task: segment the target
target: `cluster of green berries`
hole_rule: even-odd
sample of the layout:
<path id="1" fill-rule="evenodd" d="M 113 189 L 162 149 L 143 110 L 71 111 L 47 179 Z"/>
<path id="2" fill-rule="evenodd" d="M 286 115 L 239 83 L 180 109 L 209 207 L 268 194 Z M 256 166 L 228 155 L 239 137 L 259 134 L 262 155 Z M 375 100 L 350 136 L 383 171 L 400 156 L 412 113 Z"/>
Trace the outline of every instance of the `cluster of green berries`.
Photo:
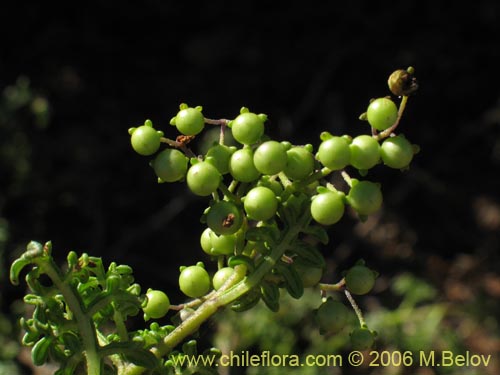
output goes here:
<path id="1" fill-rule="evenodd" d="M 398 107 L 390 97 L 381 97 L 371 101 L 361 119 L 366 120 L 371 128 L 371 135 L 347 136 L 335 136 L 327 132 L 321 133 L 319 146 L 315 152 L 313 145 L 294 145 L 289 142 L 269 139 L 265 134 L 267 115 L 250 112 L 246 107 L 232 120 L 211 120 L 204 117 L 201 106 L 191 107 L 182 103 L 178 112 L 170 122 L 181 135 L 174 141 L 164 137 L 164 133 L 154 128 L 150 119 L 141 126 L 129 129 L 133 150 L 144 156 L 156 155 L 151 164 L 159 182 L 185 181 L 191 192 L 198 196 L 211 197 L 210 203 L 202 218 L 207 226 L 201 235 L 200 242 L 202 250 L 212 257 L 219 259 L 219 269 L 212 278 L 202 263 L 181 268 L 179 283 L 182 293 L 191 298 L 203 297 L 212 288 L 219 290 L 234 272 L 229 260 L 235 257 L 258 258 L 259 246 L 245 234 L 252 228 L 265 227 L 279 238 L 284 222 L 285 201 L 292 193 L 308 196 L 307 214 L 317 223 L 324 226 L 335 224 L 343 217 L 346 207 L 350 207 L 362 218 L 379 211 L 383 201 L 380 185 L 369 180 L 350 178 L 345 169 L 352 168 L 358 171 L 361 177 L 366 176 L 368 170 L 379 164 L 402 170 L 407 169 L 418 149 L 403 136 L 394 134 L 405 105 Z M 345 277 L 346 288 L 354 294 L 366 294 L 374 286 L 375 274 L 363 265 L 352 267 Z M 204 155 L 197 156 L 186 145 L 209 125 L 221 125 L 221 141 L 212 145 Z M 340 305 L 329 300 L 318 309 L 319 327 L 341 327 L 344 314 Z M 388 82 L 393 94 L 406 96 L 415 90 L 416 84 L 411 70 L 394 72 Z M 293 271 L 301 274 L 303 285 L 317 285 L 322 275 L 322 268 L 297 264 Z M 327 180 L 328 175 L 339 170 L 349 186 L 344 193 Z M 165 308 L 158 311 L 147 303 L 145 310 L 146 316 L 155 317 L 167 312 Z M 162 300 L 165 307 L 169 297 L 149 293 L 149 301 Z M 229 131 L 237 144 L 229 146 L 224 143 L 224 134 Z M 171 147 L 159 152 L 162 141 Z M 366 332 L 352 334 L 356 341 Z M 335 314 L 328 311 L 335 305 Z M 341 319 L 334 323 L 330 319 Z"/>
<path id="2" fill-rule="evenodd" d="M 272 220 L 278 209 L 280 196 L 284 190 L 283 177 L 298 184 L 310 182 L 310 188 L 316 181 L 311 175 L 324 168 L 334 172 L 352 166 L 363 174 L 381 162 L 392 168 L 403 169 L 408 167 L 417 149 L 402 135 L 388 137 L 381 142 L 371 135 L 360 135 L 354 138 L 347 136 L 334 136 L 326 132 L 321 135 L 322 142 L 314 156 L 312 145 L 295 146 L 285 141 L 263 140 L 266 115 L 252 113 L 244 107 L 238 117 L 228 123 L 234 139 L 241 144 L 241 148 L 219 144 L 213 145 L 203 157 L 192 158 L 177 148 L 168 148 L 160 152 L 151 163 L 160 182 L 186 181 L 189 188 L 195 195 L 208 196 L 216 193 L 227 175 L 239 184 L 250 184 L 245 196 L 241 197 L 241 202 L 221 201 L 212 207 L 209 216 L 209 227 L 218 235 L 234 234 L 241 227 L 244 218 L 257 221 Z M 325 189 L 318 188 L 319 193 L 312 196 L 311 214 L 318 223 L 328 225 L 338 222 L 344 214 L 345 203 L 351 205 L 359 215 L 364 216 L 377 212 L 382 204 L 382 195 L 379 185 L 370 181 L 359 181 L 352 178 L 350 190 L 346 194 L 329 186 Z M 398 117 L 398 109 L 390 98 L 379 98 L 372 101 L 368 107 L 366 117 L 372 128 L 383 131 L 393 125 Z M 164 133 L 154 130 L 151 121 L 147 120 L 144 125 L 130 130 L 133 149 L 142 155 L 152 155 L 158 151 Z M 172 122 L 184 136 L 193 136 L 199 133 L 205 125 L 201 107 L 191 108 L 181 104 L 181 109 Z M 230 225 L 223 220 L 230 214 L 235 216 Z"/>

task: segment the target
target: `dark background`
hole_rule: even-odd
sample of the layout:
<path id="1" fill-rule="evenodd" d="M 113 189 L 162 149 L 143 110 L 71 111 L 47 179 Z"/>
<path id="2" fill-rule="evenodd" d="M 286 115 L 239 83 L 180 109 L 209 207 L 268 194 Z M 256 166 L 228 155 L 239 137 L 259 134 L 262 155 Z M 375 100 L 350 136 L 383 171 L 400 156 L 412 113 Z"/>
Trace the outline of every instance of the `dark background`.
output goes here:
<path id="1" fill-rule="evenodd" d="M 127 129 L 149 118 L 170 137 L 175 137 L 175 129 L 167 124 L 181 102 L 203 106 L 207 118 L 234 118 L 242 105 L 270 117 L 266 131 L 281 140 L 318 145 L 320 131 L 355 135 L 368 132 L 368 127 L 357 119 L 372 97 L 389 95 L 385 81 L 392 70 L 414 65 L 421 89 L 410 100 L 400 130 L 422 150 L 406 173 L 378 166 L 367 177 L 382 182 L 385 203 L 383 212 L 362 226 L 351 216 L 332 229 L 332 242 L 323 250 L 330 260 L 343 266 L 362 256 L 385 276 L 407 269 L 434 283 L 448 299 L 463 298 L 465 287 L 490 299 L 492 311 L 498 312 L 496 300 L 500 295 L 499 261 L 500 203 L 500 93 L 498 73 L 500 58 L 500 5 L 496 0 L 458 4 L 438 1 L 404 1 L 382 6 L 377 2 L 281 2 L 159 1 L 133 2 L 93 2 L 91 6 L 67 1 L 54 8 L 42 2 L 12 2 L 0 5 L 0 90 L 14 84 L 21 74 L 29 78 L 32 91 L 47 98 L 51 110 L 48 126 L 38 126 L 29 110 L 21 108 L 9 122 L 2 122 L 0 145 L 5 149 L 14 144 L 17 152 L 2 152 L 0 163 L 0 216 L 9 225 L 0 279 L 4 313 L 22 291 L 9 285 L 4 272 L 29 240 L 53 241 L 55 254 L 62 260 L 69 249 L 132 265 L 140 284 L 165 289 L 175 296 L 178 266 L 206 259 L 199 251 L 198 239 L 203 227 L 197 220 L 207 202 L 190 194 L 183 184 L 157 184 L 148 157 L 140 157 L 131 150 Z"/>

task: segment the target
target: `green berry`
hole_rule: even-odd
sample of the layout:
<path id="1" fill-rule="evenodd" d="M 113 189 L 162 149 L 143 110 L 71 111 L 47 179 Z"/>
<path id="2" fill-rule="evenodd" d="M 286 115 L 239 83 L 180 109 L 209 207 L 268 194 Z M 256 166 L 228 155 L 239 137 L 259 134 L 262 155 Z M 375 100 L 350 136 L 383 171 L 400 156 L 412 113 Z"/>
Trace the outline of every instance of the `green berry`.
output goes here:
<path id="1" fill-rule="evenodd" d="M 184 108 L 179 111 L 173 121 L 179 132 L 185 135 L 197 135 L 203 130 L 204 126 L 204 117 L 199 108 Z"/>
<path id="2" fill-rule="evenodd" d="M 400 169 L 405 168 L 408 166 L 413 158 L 414 153 L 412 144 L 404 137 L 401 135 L 396 136 L 388 138 L 382 143 L 380 151 L 382 160 L 384 164 L 392 168 Z"/>
<path id="3" fill-rule="evenodd" d="M 215 290 L 217 290 L 231 277 L 234 272 L 234 269 L 230 267 L 223 267 L 216 272 L 213 277 L 212 282 L 213 285 Z"/>
<path id="4" fill-rule="evenodd" d="M 373 332 L 366 328 L 357 327 L 351 332 L 350 337 L 351 344 L 353 349 L 358 350 L 366 350 L 370 349 L 373 345 L 375 340 Z"/>
<path id="5" fill-rule="evenodd" d="M 251 189 L 244 198 L 244 209 L 247 214 L 250 218 L 255 220 L 262 221 L 270 219 L 275 215 L 277 210 L 278 204 L 277 198 L 272 190 L 266 187 L 258 186 Z"/>
<path id="6" fill-rule="evenodd" d="M 353 179 L 352 187 L 347 196 L 347 201 L 356 211 L 360 215 L 369 215 L 374 213 L 380 209 L 383 201 L 383 197 L 379 185 L 369 181 L 358 181 Z"/>
<path id="7" fill-rule="evenodd" d="M 258 179 L 260 175 L 259 171 L 255 167 L 253 159 L 253 151 L 249 148 L 243 148 L 233 153 L 230 159 L 229 165 L 229 169 L 230 173 L 235 180 L 242 182 L 252 182 Z"/>
<path id="8" fill-rule="evenodd" d="M 314 158 L 311 152 L 304 147 L 292 147 L 286 152 L 287 160 L 284 172 L 287 177 L 293 180 L 301 180 L 305 178 L 311 174 L 314 169 Z"/>
<path id="9" fill-rule="evenodd" d="M 329 298 L 318 308 L 315 315 L 321 334 L 330 333 L 337 333 L 343 329 L 347 325 L 349 318 L 350 311 L 345 305 L 338 301 Z"/>
<path id="10" fill-rule="evenodd" d="M 358 295 L 362 295 L 366 294 L 371 291 L 375 283 L 376 273 L 368 268 L 362 265 L 356 265 L 350 269 L 347 273 L 345 277 L 345 281 L 347 289 L 352 293 Z"/>
<path id="11" fill-rule="evenodd" d="M 156 131 L 151 125 L 144 125 L 139 127 L 130 129 L 128 133 L 131 133 L 131 144 L 133 149 L 139 154 L 144 156 L 148 156 L 153 154 L 159 150 L 160 144 L 160 139 L 163 134 L 164 133 Z"/>
<path id="12" fill-rule="evenodd" d="M 366 113 L 369 124 L 374 128 L 380 131 L 386 130 L 390 127 L 396 122 L 398 114 L 398 110 L 396 105 L 391 99 L 385 98 L 379 98 L 372 101 L 369 105 Z"/>
<path id="13" fill-rule="evenodd" d="M 377 140 L 371 136 L 365 135 L 360 135 L 353 139 L 349 146 L 350 150 L 350 161 L 351 165 L 360 170 L 367 170 L 373 167 L 379 162 L 380 158 L 380 146 Z"/>
<path id="14" fill-rule="evenodd" d="M 147 318 L 159 319 L 166 315 L 169 309 L 170 305 L 170 301 L 167 295 L 163 292 L 158 290 L 154 290 L 150 289 L 146 294 L 147 300 L 147 304 L 142 308 Z"/>
<path id="15" fill-rule="evenodd" d="M 235 140 L 242 144 L 247 145 L 251 145 L 259 141 L 264 133 L 264 122 L 261 116 L 254 113 L 246 112 L 242 113 L 231 122 L 231 126 L 232 134 Z"/>
<path id="16" fill-rule="evenodd" d="M 344 137 L 340 137 L 334 136 L 322 142 L 319 147 L 318 152 L 316 156 L 319 161 L 326 167 L 332 170 L 340 170 L 346 167 L 350 162 L 350 155 L 349 142 Z"/>
<path id="17" fill-rule="evenodd" d="M 274 175 L 284 170 L 286 166 L 287 162 L 287 154 L 286 149 L 284 145 L 276 141 L 266 141 L 260 145 L 255 151 L 253 159 L 256 169 L 261 173 L 267 175 Z"/>
<path id="18" fill-rule="evenodd" d="M 221 181 L 221 175 L 216 167 L 207 162 L 198 162 L 189 168 L 186 179 L 189 189 L 195 194 L 201 196 L 207 196 L 211 194 L 216 191 Z"/>
<path id="19" fill-rule="evenodd" d="M 243 218 L 239 208 L 234 203 L 227 201 L 220 201 L 213 204 L 209 209 L 207 216 L 207 226 L 215 233 L 219 235 L 227 235 L 236 233 L 240 228 L 243 222 Z"/>
<path id="20" fill-rule="evenodd" d="M 321 193 L 313 197 L 312 202 L 310 208 L 313 219 L 317 222 L 324 225 L 330 225 L 334 224 L 339 221 L 342 217 L 344 213 L 344 201 L 343 194 L 337 192 L 329 191 L 330 192 Z"/>
<path id="21" fill-rule="evenodd" d="M 174 149 L 165 149 L 164 151 L 160 152 L 152 162 L 152 166 L 156 174 L 161 181 L 167 182 L 171 182 L 178 181 L 184 178 L 186 174 L 188 162 L 188 158 L 184 154 L 178 150 Z"/>
<path id="22" fill-rule="evenodd" d="M 211 147 L 207 152 L 205 160 L 209 162 L 215 166 L 222 175 L 229 173 L 229 163 L 231 156 L 234 151 L 235 150 L 223 144 L 218 144 Z"/>
<path id="23" fill-rule="evenodd" d="M 196 298 L 200 297 L 204 295 L 209 291 L 210 287 L 210 278 L 206 270 L 202 266 L 198 265 L 195 265 L 183 268 L 180 274 L 179 279 L 179 285 L 182 292 L 189 297 Z"/>

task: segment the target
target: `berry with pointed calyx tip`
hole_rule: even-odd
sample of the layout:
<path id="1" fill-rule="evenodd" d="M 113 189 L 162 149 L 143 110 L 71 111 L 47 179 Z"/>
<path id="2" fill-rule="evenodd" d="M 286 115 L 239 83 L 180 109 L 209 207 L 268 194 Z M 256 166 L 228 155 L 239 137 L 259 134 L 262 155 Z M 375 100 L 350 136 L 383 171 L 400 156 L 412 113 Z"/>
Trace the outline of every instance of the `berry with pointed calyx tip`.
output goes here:
<path id="1" fill-rule="evenodd" d="M 143 308 L 145 315 L 145 319 L 151 318 L 156 319 L 162 318 L 168 312 L 170 305 L 170 301 L 167 295 L 163 291 L 157 290 L 149 289 L 146 294 L 147 300 L 146 304 Z"/>
<path id="2" fill-rule="evenodd" d="M 284 172 L 287 177 L 293 180 L 301 180 L 305 178 L 311 174 L 314 169 L 314 158 L 311 152 L 304 147 L 291 147 L 286 151 L 287 159 L 286 165 L 284 169 Z"/>
<path id="3" fill-rule="evenodd" d="M 207 293 L 210 288 L 210 278 L 208 273 L 203 266 L 201 262 L 196 265 L 185 267 L 181 267 L 181 272 L 179 278 L 179 285 L 182 292 L 189 297 L 195 298 L 200 297 Z"/>
<path id="4" fill-rule="evenodd" d="M 229 171 L 233 178 L 238 181 L 243 182 L 252 182 L 258 179 L 261 173 L 256 169 L 253 159 L 253 152 L 249 147 L 245 147 L 236 151 L 232 154 L 229 162 Z"/>
<path id="5" fill-rule="evenodd" d="M 238 207 L 234 203 L 227 201 L 218 201 L 209 208 L 207 215 L 207 224 L 209 228 L 213 230 L 215 234 L 222 235 L 227 235 L 236 233 L 240 228 L 243 221 L 243 217 Z"/>
<path id="6" fill-rule="evenodd" d="M 356 327 L 350 334 L 350 339 L 352 348 L 356 350 L 366 350 L 370 349 L 373 345 L 375 340 L 374 333 L 367 328 L 363 327 Z"/>
<path id="7" fill-rule="evenodd" d="M 379 185 L 369 181 L 357 181 L 356 179 L 352 179 L 352 186 L 347 196 L 347 201 L 359 215 L 369 215 L 374 213 L 379 210 L 382 205 L 383 197 Z"/>
<path id="8" fill-rule="evenodd" d="M 349 146 L 350 152 L 350 164 L 354 167 L 360 170 L 367 170 L 375 166 L 379 162 L 380 158 L 380 145 L 376 139 L 368 135 L 361 135 L 354 138 Z"/>
<path id="9" fill-rule="evenodd" d="M 408 96 L 416 92 L 418 88 L 418 84 L 416 79 L 414 75 L 414 71 L 411 67 L 406 70 L 400 69 L 393 72 L 390 76 L 388 80 L 388 85 L 390 90 L 394 95 L 399 96 Z"/>
<path id="10" fill-rule="evenodd" d="M 396 122 L 398 115 L 398 110 L 396 105 L 391 99 L 383 97 L 385 98 L 378 98 L 372 101 L 369 105 L 367 110 L 366 115 L 367 120 L 372 127 L 380 131 L 386 130 L 390 127 Z"/>
<path id="11" fill-rule="evenodd" d="M 278 202 L 274 192 L 270 189 L 266 187 L 262 186 L 258 186 L 251 189 L 244 198 L 243 202 L 244 204 L 244 209 L 247 214 L 251 219 L 261 221 L 267 220 L 273 217 L 276 213 L 278 205 Z"/>
<path id="12" fill-rule="evenodd" d="M 256 169 L 263 174 L 270 175 L 274 175 L 284 170 L 286 166 L 287 162 L 287 152 L 285 146 L 281 143 L 271 140 L 263 143 L 255 150 L 253 159 Z"/>
<path id="13" fill-rule="evenodd" d="M 206 154 L 205 160 L 209 162 L 215 166 L 219 171 L 223 175 L 229 173 L 229 163 L 231 156 L 234 152 L 235 148 L 220 144 L 217 144 L 211 147 L 210 147 Z"/>
<path id="14" fill-rule="evenodd" d="M 220 269 L 214 274 L 214 275 L 212 279 L 212 283 L 215 290 L 219 290 L 226 281 L 231 277 L 234 272 L 234 269 L 230 267 L 224 267 Z"/>
<path id="15" fill-rule="evenodd" d="M 235 140 L 242 144 L 247 145 L 251 145 L 259 141 L 264 133 L 264 123 L 267 116 L 263 115 L 258 115 L 254 113 L 249 112 L 244 107 L 239 115 L 232 121 L 230 123 L 232 134 Z"/>
<path id="16" fill-rule="evenodd" d="M 218 235 L 210 228 L 206 228 L 203 232 L 200 238 L 200 243 L 203 250 L 206 253 L 213 256 L 224 255 L 230 255 L 234 254 L 236 247 L 238 243 L 238 239 L 237 234 L 225 235 Z"/>
<path id="17" fill-rule="evenodd" d="M 221 181 L 221 175 L 217 169 L 211 164 L 207 162 L 198 162 L 189 168 L 186 178 L 187 184 L 190 190 L 195 194 L 201 196 L 207 196 L 211 194 L 216 191 Z"/>
<path id="18" fill-rule="evenodd" d="M 128 132 L 131 136 L 131 144 L 133 149 L 139 154 L 144 156 L 148 156 L 153 154 L 157 152 L 160 146 L 161 140 L 160 140 L 163 135 L 163 132 L 154 129 L 150 120 L 146 120 L 145 124 L 136 128 L 130 128 Z"/>
<path id="19" fill-rule="evenodd" d="M 324 166 L 332 170 L 340 170 L 346 167 L 350 162 L 350 154 L 349 143 L 347 139 L 343 137 L 333 136 L 327 139 L 320 144 L 316 157 Z"/>
<path id="20" fill-rule="evenodd" d="M 187 171 L 188 159 L 183 153 L 178 150 L 174 149 L 165 149 L 157 155 L 155 159 L 152 162 L 152 166 L 154 170 L 160 181 L 165 182 L 171 182 L 178 181 L 184 178 Z"/>
<path id="21" fill-rule="evenodd" d="M 374 271 L 363 265 L 356 265 L 349 269 L 346 274 L 345 277 L 346 288 L 352 293 L 358 295 L 362 295 L 366 294 L 373 288 L 377 274 Z"/>
<path id="22" fill-rule="evenodd" d="M 199 134 L 203 130 L 205 122 L 203 114 L 201 113 L 202 107 L 199 106 L 194 108 L 189 107 L 185 104 L 181 104 L 180 110 L 174 118 L 170 122 L 171 125 L 175 125 L 179 132 L 185 135 L 189 135 L 190 136 Z"/>
<path id="23" fill-rule="evenodd" d="M 340 331 L 347 325 L 349 318 L 350 311 L 344 304 L 329 297 L 316 311 L 315 315 L 321 334 L 330 333 L 336 333 Z"/>
<path id="24" fill-rule="evenodd" d="M 313 219 L 317 222 L 324 225 L 330 225 L 334 224 L 340 220 L 344 213 L 344 194 L 342 193 L 332 191 L 328 191 L 317 195 L 312 198 L 312 202 L 310 208 Z"/>
<path id="25" fill-rule="evenodd" d="M 392 168 L 401 169 L 406 168 L 410 163 L 413 158 L 414 152 L 414 148 L 412 144 L 402 135 L 395 136 L 385 139 L 381 146 L 380 151 L 381 157 L 384 164 Z"/>

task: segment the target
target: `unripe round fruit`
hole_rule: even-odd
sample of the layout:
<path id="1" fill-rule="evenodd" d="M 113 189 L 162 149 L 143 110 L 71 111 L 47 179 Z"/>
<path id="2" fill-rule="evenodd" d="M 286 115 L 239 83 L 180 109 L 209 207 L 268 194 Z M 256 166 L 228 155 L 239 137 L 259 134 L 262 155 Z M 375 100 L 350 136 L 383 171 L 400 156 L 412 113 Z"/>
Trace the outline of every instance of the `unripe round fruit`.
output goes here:
<path id="1" fill-rule="evenodd" d="M 347 201 L 355 210 L 360 215 L 369 215 L 379 210 L 382 205 L 383 199 L 379 185 L 369 181 L 358 181 L 354 183 L 347 196 Z"/>
<path id="2" fill-rule="evenodd" d="M 210 228 L 206 228 L 202 233 L 200 237 L 200 244 L 204 252 L 209 255 L 212 255 L 212 249 L 213 247 L 212 242 L 212 238 L 215 234 Z"/>
<path id="3" fill-rule="evenodd" d="M 266 187 L 260 186 L 251 189 L 244 198 L 244 207 L 245 211 L 249 217 L 254 220 L 262 221 L 267 220 L 271 218 L 275 215 L 277 210 L 278 204 L 277 198 L 272 190 Z"/>
<path id="4" fill-rule="evenodd" d="M 243 218 L 239 208 L 234 203 L 226 201 L 220 201 L 213 204 L 209 209 L 207 216 L 207 224 L 209 228 L 213 230 L 213 232 L 219 235 L 227 235 L 236 233 L 240 228 L 243 222 Z M 212 246 L 214 245 L 212 239 Z"/>
<path id="5" fill-rule="evenodd" d="M 310 208 L 313 219 L 317 222 L 324 225 L 330 225 L 334 224 L 339 221 L 342 217 L 344 213 L 344 204 L 343 197 L 340 193 L 331 191 L 329 192 L 321 193 L 313 197 L 313 199 Z"/>
<path id="6" fill-rule="evenodd" d="M 365 328 L 357 327 L 351 332 L 350 337 L 351 344 L 353 349 L 358 350 L 366 350 L 370 349 L 373 345 L 374 341 L 374 335 L 369 329 Z"/>
<path id="7" fill-rule="evenodd" d="M 235 140 L 242 144 L 251 145 L 259 141 L 262 136 L 264 132 L 264 122 L 259 116 L 254 113 L 247 112 L 241 114 L 234 119 L 231 124 L 231 128 L 232 134 Z"/>
<path id="8" fill-rule="evenodd" d="M 413 147 L 409 141 L 404 137 L 400 135 L 388 138 L 382 143 L 380 151 L 381 157 L 384 164 L 392 168 L 401 169 L 407 167 L 410 163 L 413 158 L 414 153 L 413 151 Z"/>
<path id="9" fill-rule="evenodd" d="M 202 267 L 197 265 L 193 265 L 185 268 L 181 272 L 179 278 L 179 285 L 182 292 L 189 297 L 195 298 L 200 297 L 204 295 L 209 291 L 210 287 L 210 278 L 206 270 Z"/>
<path id="10" fill-rule="evenodd" d="M 385 98 L 379 98 L 372 101 L 369 105 L 366 113 L 369 124 L 374 128 L 380 131 L 386 130 L 390 127 L 396 122 L 398 114 L 398 110 L 396 105 L 391 99 Z"/>
<path id="11" fill-rule="evenodd" d="M 234 269 L 230 267 L 226 267 L 219 269 L 214 275 L 212 281 L 213 286 L 215 290 L 218 290 L 229 278 L 234 273 Z"/>
<path id="12" fill-rule="evenodd" d="M 337 301 L 330 298 L 320 306 L 316 312 L 316 320 L 318 324 L 320 329 L 320 333 L 336 333 L 343 329 L 347 324 L 349 319 L 349 315 L 350 311 L 345 305 L 338 301 Z"/>
<path id="13" fill-rule="evenodd" d="M 178 112 L 175 118 L 175 125 L 180 133 L 187 135 L 194 135 L 198 134 L 203 130 L 204 126 L 204 117 L 199 109 L 193 108 L 185 108 Z"/>
<path id="14" fill-rule="evenodd" d="M 251 149 L 247 148 L 243 148 L 233 153 L 230 159 L 229 166 L 229 171 L 235 180 L 242 182 L 252 182 L 257 179 L 260 175 L 259 171 L 255 167 L 253 159 L 253 153 Z"/>
<path id="15" fill-rule="evenodd" d="M 349 269 L 345 277 L 345 281 L 347 289 L 352 293 L 358 295 L 362 295 L 366 294 L 371 291 L 375 283 L 376 276 L 374 271 L 362 265 L 357 265 Z"/>
<path id="16" fill-rule="evenodd" d="M 286 148 L 280 143 L 276 141 L 267 141 L 263 143 L 255 150 L 253 159 L 255 167 L 260 173 L 268 175 L 274 175 L 284 170 L 287 163 L 287 157 Z"/>
<path id="17" fill-rule="evenodd" d="M 326 167 L 332 170 L 340 170 L 346 167 L 350 162 L 350 154 L 349 143 L 346 139 L 342 137 L 337 137 L 335 136 L 331 138 L 322 142 L 319 147 L 317 154 L 318 160 Z"/>
<path id="18" fill-rule="evenodd" d="M 286 167 L 285 165 L 284 172 L 287 177 L 293 180 L 301 180 L 305 178 L 311 174 L 314 168 L 314 158 L 311 152 L 309 152 L 306 148 L 302 147 L 292 147 L 286 152 L 287 158 Z"/>
<path id="19" fill-rule="evenodd" d="M 144 156 L 148 156 L 153 154 L 159 149 L 160 145 L 160 141 L 161 135 L 151 126 L 143 125 L 130 131 L 131 133 L 131 144 L 133 149 L 139 154 Z"/>
<path id="20" fill-rule="evenodd" d="M 218 144 L 211 147 L 207 152 L 205 160 L 209 161 L 212 164 L 217 168 L 219 172 L 223 175 L 229 172 L 229 161 L 233 152 L 229 146 Z"/>
<path id="21" fill-rule="evenodd" d="M 152 166 L 156 174 L 161 181 L 170 182 L 178 181 L 185 177 L 187 169 L 188 162 L 188 158 L 184 154 L 178 150 L 174 149 L 165 149 L 156 156 L 152 163 Z"/>
<path id="22" fill-rule="evenodd" d="M 186 179 L 187 184 L 190 190 L 195 194 L 201 196 L 207 196 L 211 194 L 216 191 L 220 183 L 221 179 L 221 175 L 218 170 L 214 166 L 207 162 L 198 162 L 189 168 Z"/>
<path id="23" fill-rule="evenodd" d="M 154 290 L 150 289 L 146 294 L 147 300 L 146 306 L 142 308 L 144 312 L 149 318 L 157 319 L 161 318 L 166 315 L 169 309 L 170 305 L 170 301 L 167 295 L 163 292 L 158 290 Z"/>
<path id="24" fill-rule="evenodd" d="M 350 161 L 351 165 L 358 169 L 363 170 L 367 170 L 373 167 L 379 162 L 380 158 L 380 146 L 378 142 L 375 138 L 367 135 L 361 135 L 354 138 L 352 142 L 349 146 L 350 150 Z"/>

